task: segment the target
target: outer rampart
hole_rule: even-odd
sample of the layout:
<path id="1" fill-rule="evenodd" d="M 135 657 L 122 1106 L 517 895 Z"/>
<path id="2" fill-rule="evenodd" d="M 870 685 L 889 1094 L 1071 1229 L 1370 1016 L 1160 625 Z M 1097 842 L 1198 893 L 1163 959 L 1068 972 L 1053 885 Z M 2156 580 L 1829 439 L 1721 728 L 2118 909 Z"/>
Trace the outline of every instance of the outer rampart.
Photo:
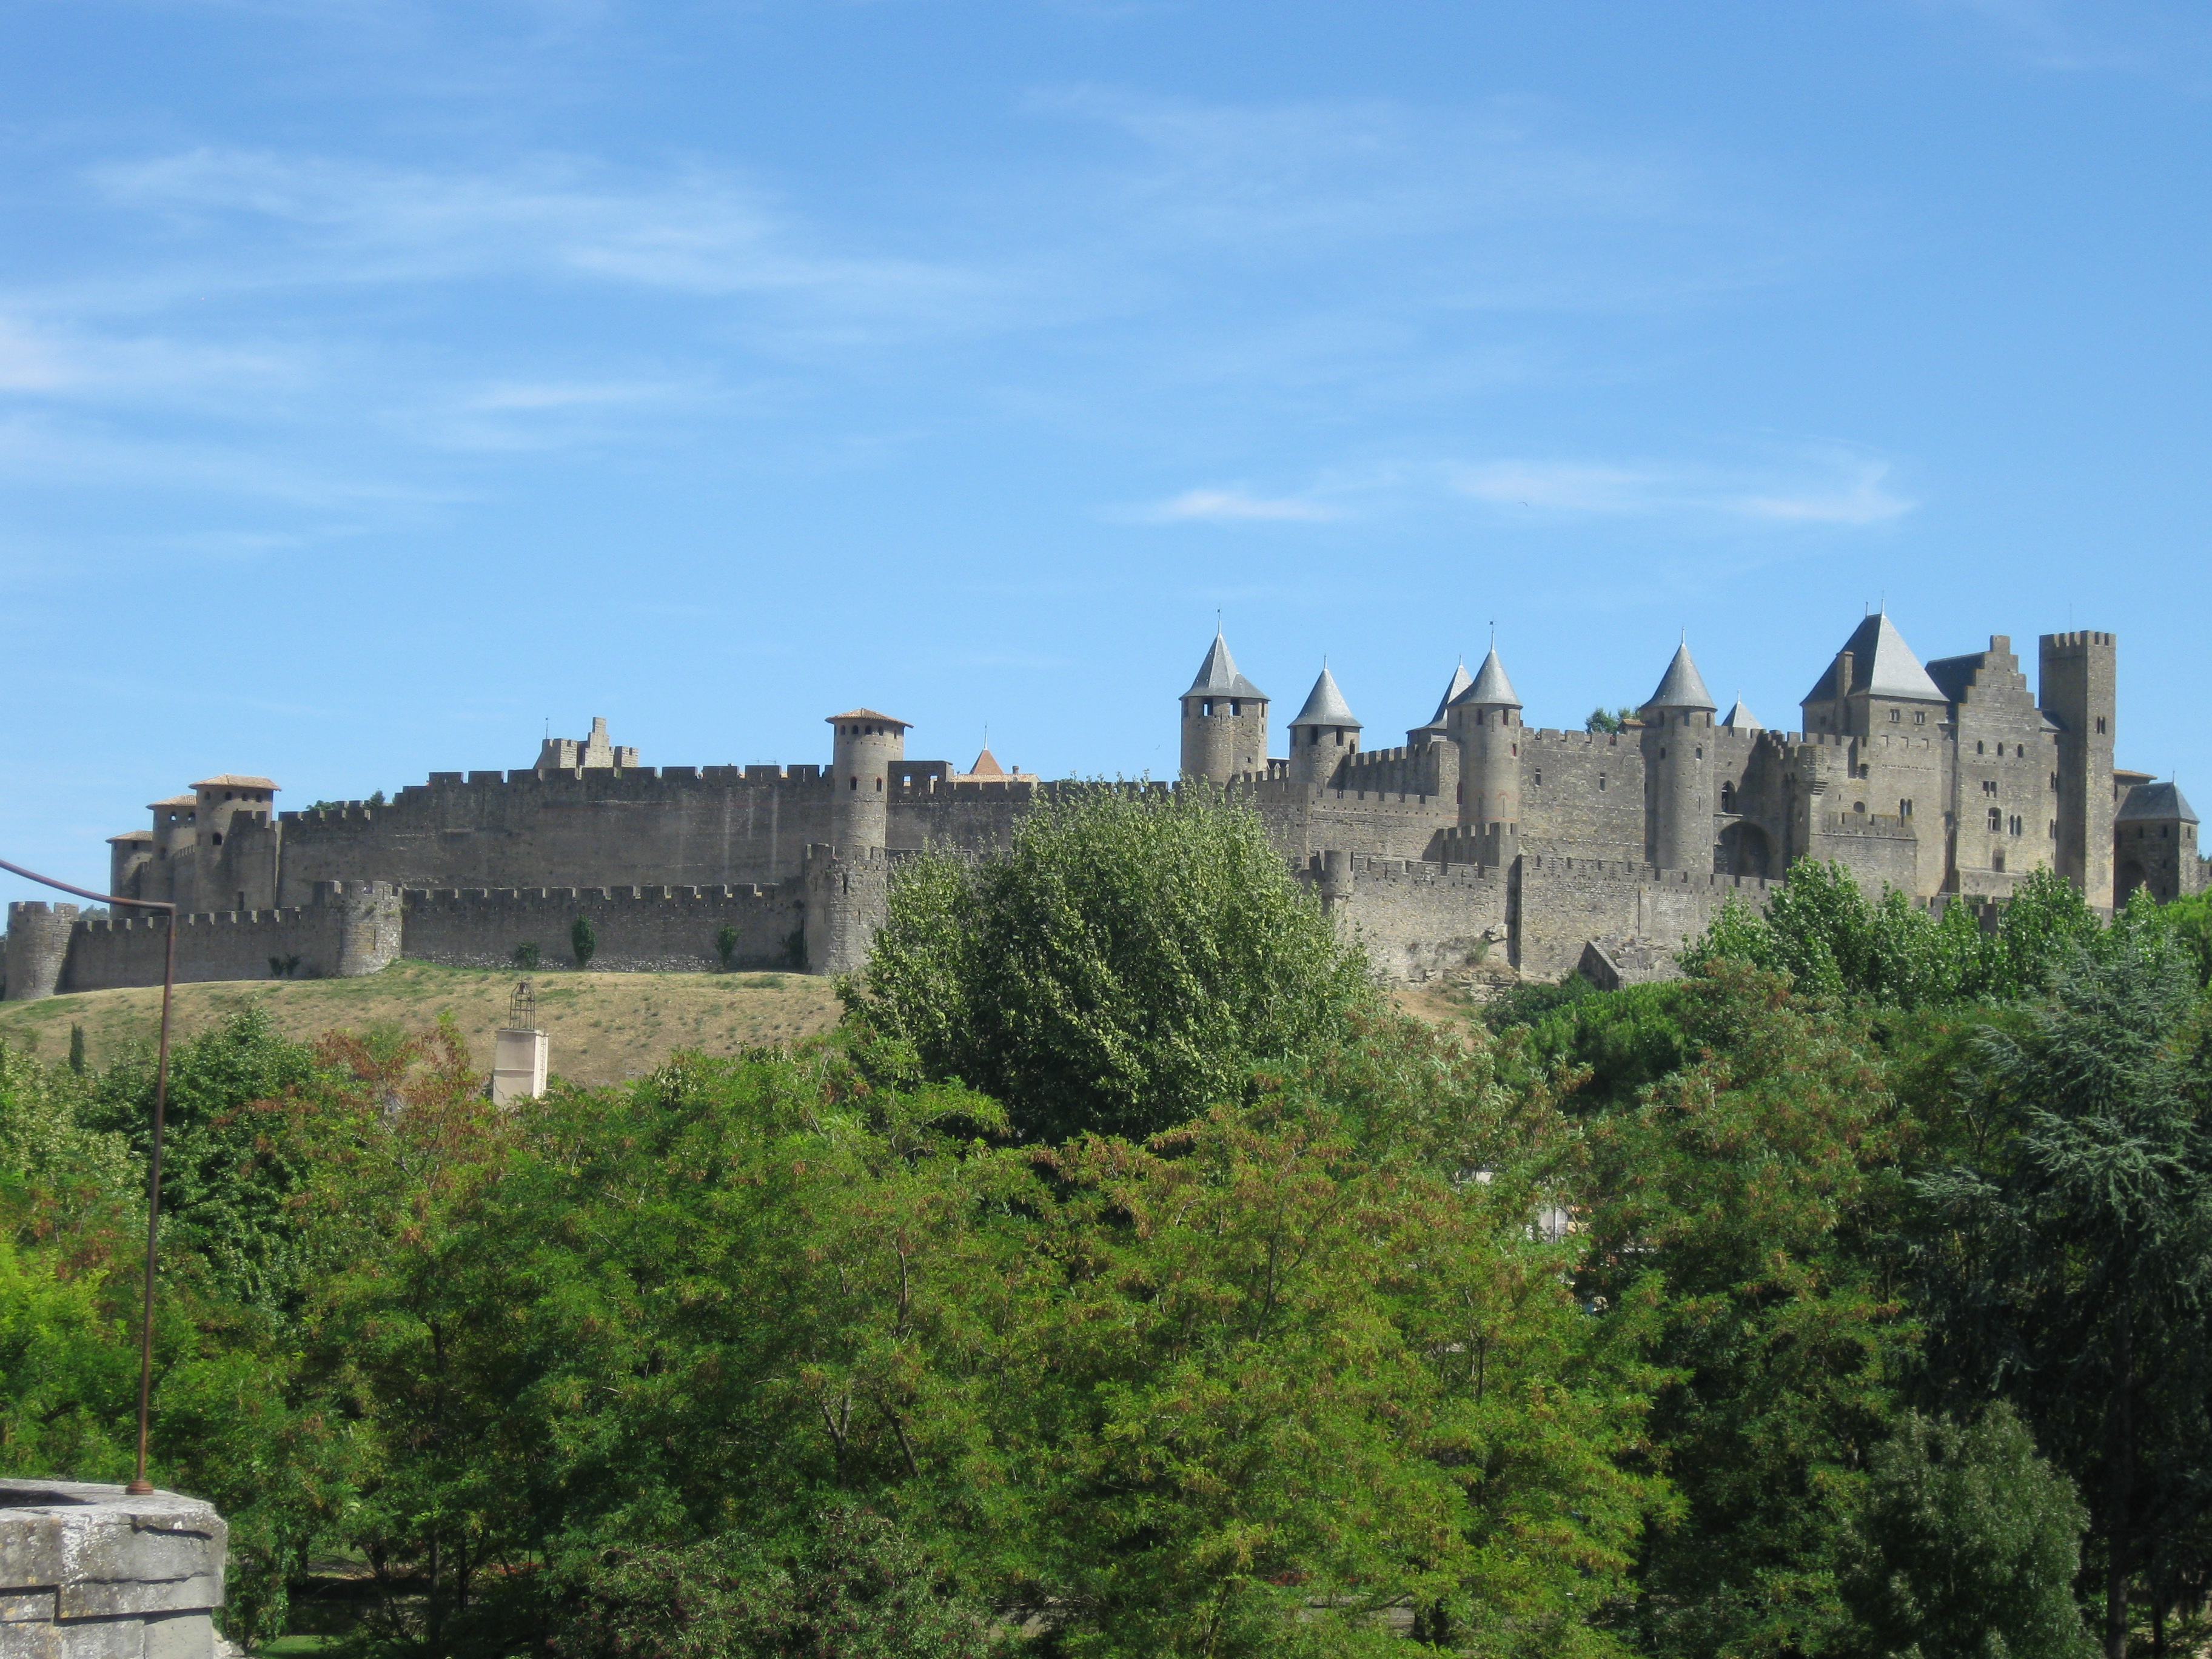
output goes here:
<path id="1" fill-rule="evenodd" d="M 1508 921 L 1508 883 L 1497 870 L 1355 854 L 1345 861 L 1349 889 L 1330 901 L 1330 908 L 1350 933 L 1364 945 L 1378 967 L 1391 978 L 1416 981 L 1482 961 L 1493 949 L 1503 952 Z M 1319 881 L 1322 871 L 1318 855 L 1305 872 L 1309 879 Z"/>
<path id="2" fill-rule="evenodd" d="M 796 883 L 775 885 L 410 890 L 402 896 L 403 954 L 410 958 L 459 966 L 501 967 L 514 964 L 518 946 L 538 945 L 542 968 L 574 967 L 570 933 L 578 917 L 588 919 L 597 940 L 590 967 L 611 971 L 704 971 L 721 965 L 717 938 L 726 927 L 736 933 L 732 967 L 793 969 L 805 966 L 800 895 Z"/>
<path id="3" fill-rule="evenodd" d="M 1513 873 L 1512 924 L 1516 967 L 1527 977 L 1557 980 L 1577 968 L 1585 942 L 1594 938 L 1630 938 L 1669 946 L 1683 943 L 1704 930 L 1731 893 L 1755 909 L 1763 909 L 1776 883 L 1760 878 L 1687 872 L 1656 872 L 1645 865 L 1523 854 Z"/>

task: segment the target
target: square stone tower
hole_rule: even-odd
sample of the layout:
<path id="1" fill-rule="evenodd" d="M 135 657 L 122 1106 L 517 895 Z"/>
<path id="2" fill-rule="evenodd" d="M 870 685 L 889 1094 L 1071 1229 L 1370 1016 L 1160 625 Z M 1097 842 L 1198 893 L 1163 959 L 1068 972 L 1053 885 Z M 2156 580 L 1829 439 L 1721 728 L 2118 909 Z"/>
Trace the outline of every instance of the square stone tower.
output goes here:
<path id="1" fill-rule="evenodd" d="M 2040 707 L 2058 727 L 2057 870 L 2077 885 L 2090 905 L 2106 908 L 2114 903 L 2113 855 L 2115 810 L 2114 750 L 2117 708 L 2117 635 L 2084 630 L 2040 636 L 2038 696 Z"/>

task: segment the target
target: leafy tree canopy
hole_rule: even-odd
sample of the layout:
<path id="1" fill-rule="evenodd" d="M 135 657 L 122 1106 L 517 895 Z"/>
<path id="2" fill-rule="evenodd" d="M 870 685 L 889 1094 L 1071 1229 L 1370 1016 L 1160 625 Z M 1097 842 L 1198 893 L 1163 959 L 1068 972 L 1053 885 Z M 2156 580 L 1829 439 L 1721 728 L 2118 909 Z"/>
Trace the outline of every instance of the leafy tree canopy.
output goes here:
<path id="1" fill-rule="evenodd" d="M 848 1004 L 869 1031 L 911 1056 L 923 1077 L 957 1078 L 1005 1103 L 1024 1137 L 1057 1141 L 1089 1130 L 1139 1137 L 1194 1117 L 1213 1103 L 1240 1097 L 1255 1064 L 1296 1057 L 1332 1039 L 1344 1014 L 1374 1001 L 1375 988 L 1362 954 L 1343 942 L 1311 895 L 1293 878 L 1251 809 L 1191 785 L 1175 792 L 1102 785 L 1050 799 L 1019 821 L 1007 853 L 971 865 L 945 857 L 913 861 L 893 886 L 888 920 L 864 976 L 848 988 Z"/>

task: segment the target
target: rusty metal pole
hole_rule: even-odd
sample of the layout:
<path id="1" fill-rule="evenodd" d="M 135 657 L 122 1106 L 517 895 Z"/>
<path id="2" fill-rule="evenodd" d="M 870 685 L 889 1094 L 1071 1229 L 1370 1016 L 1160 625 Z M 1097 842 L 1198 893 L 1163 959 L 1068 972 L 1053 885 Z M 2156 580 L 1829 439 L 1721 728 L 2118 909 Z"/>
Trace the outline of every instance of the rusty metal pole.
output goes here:
<path id="1" fill-rule="evenodd" d="M 31 881 L 94 901 L 167 913 L 164 976 L 155 1098 L 149 1161 L 148 1231 L 144 1261 L 137 1447 L 134 1478 L 125 1489 L 130 1495 L 144 1496 L 155 1491 L 146 1476 L 149 1437 L 153 1328 L 162 1152 L 171 1036 L 171 1014 L 174 978 L 176 908 L 173 902 L 141 900 L 94 892 L 48 878 L 2 860 L 0 868 Z"/>

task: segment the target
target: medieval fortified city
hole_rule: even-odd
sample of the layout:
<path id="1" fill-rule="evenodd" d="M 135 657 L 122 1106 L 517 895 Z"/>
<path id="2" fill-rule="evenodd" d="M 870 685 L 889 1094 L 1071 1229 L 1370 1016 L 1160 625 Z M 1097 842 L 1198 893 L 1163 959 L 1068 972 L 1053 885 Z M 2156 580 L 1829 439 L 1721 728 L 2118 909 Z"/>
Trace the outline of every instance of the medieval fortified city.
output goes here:
<path id="1" fill-rule="evenodd" d="M 2055 868 L 2102 910 L 2142 887 L 2164 902 L 2204 886 L 2196 815 L 2174 784 L 2117 766 L 2117 636 L 2088 629 L 2042 635 L 2033 687 L 2008 639 L 1923 664 L 1886 612 L 1866 616 L 1805 693 L 1800 731 L 1768 730 L 1740 702 L 1723 715 L 1684 643 L 1633 720 L 1618 732 L 1532 729 L 1495 647 L 1471 678 L 1462 666 L 1402 744 L 1369 748 L 1364 726 L 1326 667 L 1287 726 L 1287 757 L 1271 757 L 1273 702 L 1216 636 L 1180 702 L 1181 774 L 1249 800 L 1292 866 L 1391 977 L 1419 981 L 1486 961 L 1540 981 L 1581 969 L 1603 986 L 1668 974 L 1671 949 L 1700 932 L 1730 894 L 1755 907 L 1797 859 L 1840 860 L 1872 894 L 1894 888 L 1928 905 L 2001 902 L 2030 870 Z M 833 715 L 828 764 L 646 767 L 596 719 L 586 739 L 549 738 L 529 769 L 434 774 L 393 799 L 279 812 L 273 780 L 226 773 L 151 804 L 152 825 L 112 837 L 111 892 L 178 903 L 179 979 L 365 975 L 398 958 L 500 967 L 535 945 L 551 960 L 580 915 L 598 935 L 595 968 L 653 971 L 727 965 L 846 973 L 864 963 L 899 859 L 927 848 L 988 854 L 1047 781 L 1001 769 L 987 750 L 972 771 L 906 757 L 907 720 L 864 707 Z M 31 902 L 10 905 L 3 969 L 9 1000 L 161 981 L 163 925 Z"/>

